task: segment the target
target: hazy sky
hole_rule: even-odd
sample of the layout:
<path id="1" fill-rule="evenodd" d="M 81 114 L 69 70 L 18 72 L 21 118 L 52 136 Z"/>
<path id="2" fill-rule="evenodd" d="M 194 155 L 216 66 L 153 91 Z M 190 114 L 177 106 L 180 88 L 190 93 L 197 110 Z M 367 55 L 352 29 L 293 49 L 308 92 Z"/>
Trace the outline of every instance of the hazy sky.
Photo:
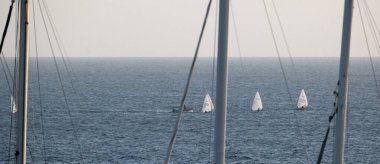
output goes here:
<path id="1" fill-rule="evenodd" d="M 189 57 L 193 55 L 208 2 L 208 0 L 45 0 L 66 48 L 69 56 L 74 57 Z M 293 56 L 298 57 L 339 57 L 340 47 L 344 0 L 273 0 L 276 4 Z M 262 0 L 231 0 L 231 5 L 233 9 L 241 51 L 243 57 L 275 57 L 276 55 Z M 366 47 L 357 6 L 354 11 L 352 51 L 352 56 L 369 57 Z M 200 57 L 212 57 L 215 19 L 215 3 L 214 1 L 200 52 Z M 38 4 L 36 3 L 37 38 L 40 52 L 44 56 L 50 56 L 50 51 L 39 12 Z M 281 56 L 288 57 L 272 5 L 271 0 L 266 0 L 268 8 L 280 49 Z M 232 16 L 230 19 L 230 42 L 229 46 L 230 56 L 238 57 L 238 51 Z M 0 30 L 3 31 L 10 0 L 0 0 Z M 14 21 L 8 34 L 4 51 L 9 56 L 14 50 Z M 380 26 L 380 0 L 367 0 L 376 21 Z M 31 48 L 34 44 L 33 28 L 31 34 Z"/>

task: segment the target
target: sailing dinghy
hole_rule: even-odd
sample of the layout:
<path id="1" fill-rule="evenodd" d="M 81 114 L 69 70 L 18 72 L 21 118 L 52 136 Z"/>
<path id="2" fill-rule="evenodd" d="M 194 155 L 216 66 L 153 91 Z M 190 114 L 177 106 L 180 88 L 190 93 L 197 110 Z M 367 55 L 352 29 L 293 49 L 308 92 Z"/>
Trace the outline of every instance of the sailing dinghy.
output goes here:
<path id="1" fill-rule="evenodd" d="M 16 104 L 15 100 L 13 96 L 11 96 L 11 111 L 12 113 L 16 113 L 17 111 Z"/>
<path id="2" fill-rule="evenodd" d="M 183 112 L 194 112 L 194 108 L 192 107 L 186 107 L 186 105 L 184 105 Z M 177 113 L 178 111 L 178 109 L 173 109 L 172 111 L 173 113 Z"/>
<path id="3" fill-rule="evenodd" d="M 261 99 L 259 92 L 256 92 L 255 98 L 254 98 L 252 107 L 252 111 L 256 111 L 258 112 L 262 110 L 263 108 L 262 102 Z"/>
<path id="4" fill-rule="evenodd" d="M 302 89 L 298 100 L 297 107 L 299 109 L 306 109 L 308 106 L 308 101 L 306 95 L 304 91 L 304 89 Z"/>
<path id="5" fill-rule="evenodd" d="M 202 108 L 202 112 L 205 113 L 211 112 L 214 108 L 214 106 L 211 99 L 210 95 L 207 93 L 206 93 L 204 101 Z"/>

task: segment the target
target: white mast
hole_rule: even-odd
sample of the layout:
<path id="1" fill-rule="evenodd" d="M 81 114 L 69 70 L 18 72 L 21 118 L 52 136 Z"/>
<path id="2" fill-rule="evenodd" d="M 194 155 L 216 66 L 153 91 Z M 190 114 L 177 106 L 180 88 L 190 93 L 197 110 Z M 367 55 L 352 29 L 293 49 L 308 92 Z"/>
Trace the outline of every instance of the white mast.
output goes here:
<path id="1" fill-rule="evenodd" d="M 20 37 L 19 46 L 20 50 L 19 55 L 19 71 L 18 75 L 19 77 L 17 93 L 18 98 L 17 99 L 17 108 L 19 109 L 18 113 L 17 124 L 17 136 L 16 159 L 16 164 L 26 164 L 26 150 L 27 128 L 27 115 L 28 83 L 28 51 L 29 47 L 28 38 L 28 20 L 29 22 L 28 13 L 28 0 L 22 0 L 18 3 L 20 3 Z"/>
<path id="2" fill-rule="evenodd" d="M 226 130 L 226 125 L 227 103 L 227 67 L 228 45 L 228 29 L 229 7 L 229 0 L 220 0 L 219 18 L 218 45 L 217 70 L 216 96 L 215 121 L 215 140 L 214 147 L 215 159 L 214 163 L 219 164 L 225 164 L 225 152 Z"/>
<path id="3" fill-rule="evenodd" d="M 353 0 L 345 0 L 344 10 L 343 27 L 342 37 L 341 54 L 340 61 L 339 84 L 337 104 L 336 123 L 335 129 L 336 133 L 335 138 L 334 154 L 333 163 L 336 164 L 344 164 L 344 153 L 346 133 L 346 116 L 347 112 L 348 86 L 348 69 L 349 65 L 350 45 L 352 18 Z"/>

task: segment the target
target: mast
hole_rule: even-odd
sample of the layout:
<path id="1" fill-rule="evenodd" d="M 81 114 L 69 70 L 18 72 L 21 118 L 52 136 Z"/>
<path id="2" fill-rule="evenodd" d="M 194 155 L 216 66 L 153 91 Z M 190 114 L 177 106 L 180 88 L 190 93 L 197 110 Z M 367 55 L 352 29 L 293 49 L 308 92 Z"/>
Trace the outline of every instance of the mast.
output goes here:
<path id="1" fill-rule="evenodd" d="M 228 49 L 228 29 L 229 7 L 229 0 L 220 0 L 219 20 L 218 43 L 217 71 L 216 95 L 215 122 L 215 140 L 214 147 L 215 159 L 214 163 L 221 164 L 225 164 L 225 152 L 226 130 L 226 125 L 227 103 L 227 59 L 228 53 L 227 55 Z"/>
<path id="2" fill-rule="evenodd" d="M 345 0 L 344 9 L 343 27 L 342 34 L 342 40 L 341 51 L 340 64 L 339 81 L 338 86 L 339 84 L 338 94 L 336 120 L 335 133 L 336 131 L 335 140 L 334 153 L 333 164 L 344 164 L 344 153 L 346 134 L 346 116 L 347 112 L 348 86 L 348 72 L 349 64 L 350 46 L 351 32 L 352 18 L 353 0 Z"/>
<path id="3" fill-rule="evenodd" d="M 15 152 L 16 158 L 16 164 L 26 164 L 26 150 L 27 128 L 27 110 L 28 110 L 27 106 L 28 92 L 27 94 L 28 88 L 28 51 L 29 47 L 28 36 L 28 0 L 20 0 L 20 37 L 19 46 L 20 50 L 19 55 L 19 65 L 18 69 L 19 71 L 18 75 L 19 77 L 17 93 L 18 98 L 17 99 L 17 108 L 19 109 L 18 113 L 17 124 L 17 141 L 16 154 Z"/>

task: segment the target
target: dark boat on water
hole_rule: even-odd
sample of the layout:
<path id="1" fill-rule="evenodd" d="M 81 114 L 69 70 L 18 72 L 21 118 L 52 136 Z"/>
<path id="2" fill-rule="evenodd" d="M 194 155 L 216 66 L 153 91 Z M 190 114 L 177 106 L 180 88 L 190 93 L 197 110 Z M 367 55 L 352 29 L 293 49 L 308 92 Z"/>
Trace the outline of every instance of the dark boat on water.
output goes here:
<path id="1" fill-rule="evenodd" d="M 184 105 L 183 112 L 194 112 L 194 108 L 192 107 L 186 107 L 186 105 Z M 174 113 L 178 112 L 178 109 L 173 109 L 172 112 Z"/>

